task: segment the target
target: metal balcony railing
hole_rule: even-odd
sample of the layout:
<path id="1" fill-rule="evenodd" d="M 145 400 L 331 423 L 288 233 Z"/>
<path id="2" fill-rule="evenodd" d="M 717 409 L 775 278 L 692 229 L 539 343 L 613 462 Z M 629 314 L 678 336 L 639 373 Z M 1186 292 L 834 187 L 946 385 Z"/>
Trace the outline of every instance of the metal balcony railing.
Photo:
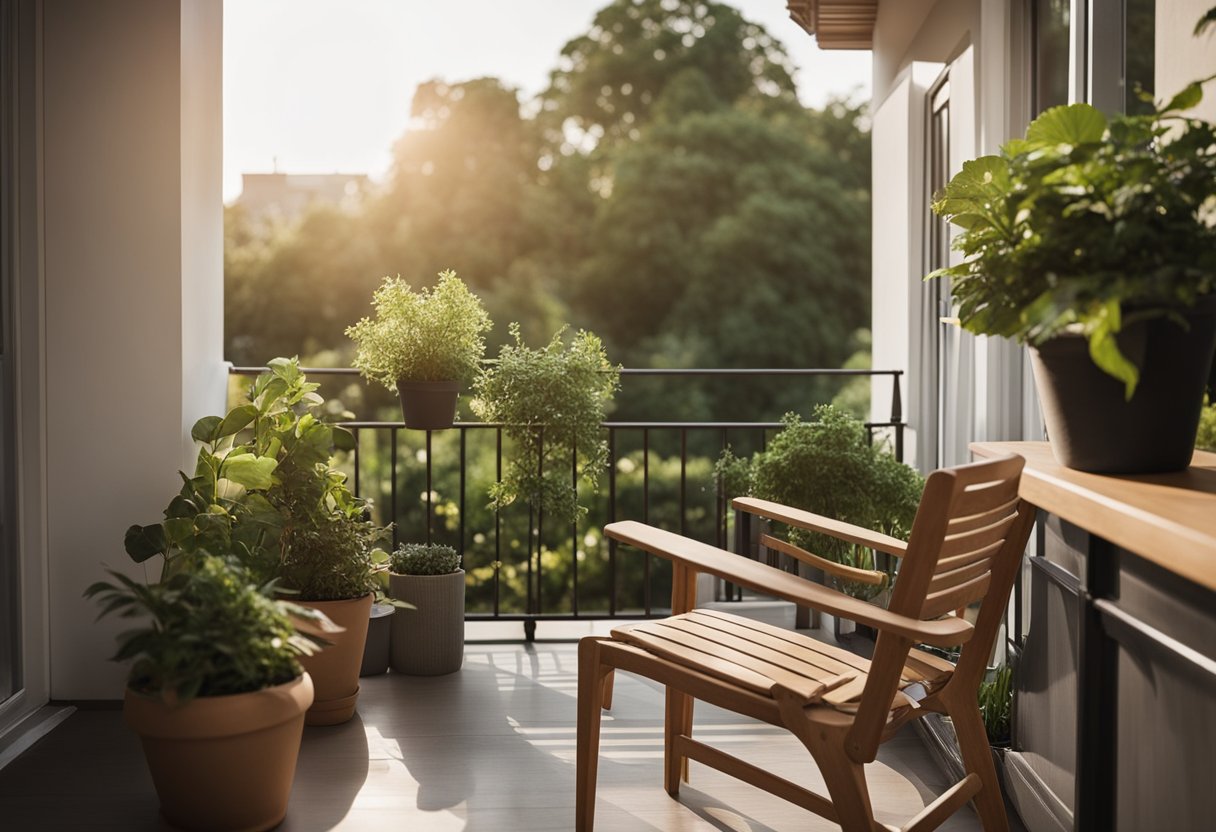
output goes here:
<path id="1" fill-rule="evenodd" d="M 502 425 L 461 421 L 448 431 L 414 431 L 397 421 L 352 420 L 338 422 L 354 433 L 357 449 L 342 462 L 356 494 L 372 498 L 377 521 L 392 525 L 392 545 L 406 540 L 447 543 L 457 548 L 469 577 L 467 620 L 521 621 L 530 640 L 538 620 L 637 619 L 668 615 L 670 565 L 647 554 L 618 559 L 616 542 L 598 537 L 605 523 L 630 518 L 661 525 L 724 548 L 732 546 L 727 499 L 712 467 L 722 450 L 730 446 L 742 453 L 764 448 L 769 436 L 783 426 L 777 421 L 608 421 L 603 424 L 609 449 L 609 465 L 594 494 L 579 494 L 588 507 L 587 515 L 574 523 L 546 523 L 544 512 L 525 505 L 490 512 L 485 486 L 504 475 L 504 437 Z M 897 458 L 903 459 L 904 439 L 899 370 L 797 369 L 628 369 L 621 369 L 622 387 L 641 377 L 661 377 L 665 384 L 700 376 L 732 380 L 765 378 L 884 377 L 892 381 L 890 420 L 865 423 L 871 440 L 889 441 Z M 363 383 L 356 370 L 345 368 L 304 368 L 311 378 L 342 376 L 347 383 Z M 231 375 L 252 377 L 266 368 L 232 367 Z M 571 484 L 579 488 L 576 461 L 570 460 Z"/>

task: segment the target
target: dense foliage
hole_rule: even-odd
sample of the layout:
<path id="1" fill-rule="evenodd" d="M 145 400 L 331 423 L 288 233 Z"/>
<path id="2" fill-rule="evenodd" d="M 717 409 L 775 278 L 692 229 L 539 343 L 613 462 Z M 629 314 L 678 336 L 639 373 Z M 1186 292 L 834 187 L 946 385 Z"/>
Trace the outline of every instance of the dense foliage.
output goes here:
<path id="1" fill-rule="evenodd" d="M 518 325 L 512 325 L 513 344 L 503 346 L 498 359 L 479 376 L 472 408 L 484 421 L 503 423 L 503 431 L 512 441 L 514 451 L 502 480 L 491 487 L 492 508 L 502 508 L 522 499 L 566 522 L 576 519 L 581 512 L 568 467 L 572 459 L 578 459 L 579 479 L 593 490 L 609 456 L 601 426 L 619 383 L 619 370 L 609 362 L 600 339 L 590 332 L 578 331 L 567 344 L 560 329 L 543 349 L 530 348 L 523 343 Z"/>
<path id="2" fill-rule="evenodd" d="M 1216 288 L 1216 127 L 1181 114 L 1202 100 L 1202 82 L 1196 82 L 1151 114 L 1108 118 L 1090 105 L 1076 104 L 1049 109 L 1029 125 L 1025 138 L 1006 143 L 1000 156 L 986 156 L 967 163 L 935 199 L 933 210 L 962 228 L 953 245 L 967 257 L 963 263 L 934 272 L 930 277 L 950 277 L 961 324 L 971 332 L 1007 336 L 1037 345 L 1067 329 L 1078 329 L 1088 338 L 1091 356 L 1100 369 L 1124 382 L 1128 399 L 1134 394 L 1140 370 L 1120 349 L 1115 337 L 1126 324 L 1149 317 L 1176 316 Z"/>
<path id="3" fill-rule="evenodd" d="M 925 484 L 920 474 L 868 439 L 866 425 L 839 408 L 830 405 L 817 408 L 812 421 L 804 422 L 796 414 L 786 414 L 783 430 L 769 442 L 766 449 L 745 460 L 726 450 L 717 467 L 729 496 L 749 495 L 798 508 L 907 540 Z M 872 551 L 828 536 L 791 528 L 789 535 L 791 542 L 828 559 L 866 569 L 874 569 Z M 861 586 L 847 585 L 845 589 L 856 594 L 871 591 Z"/>
<path id="4" fill-rule="evenodd" d="M 447 545 L 411 543 L 400 545 L 391 555 L 390 568 L 395 574 L 428 576 L 449 574 L 457 571 L 460 567 L 460 557 L 455 548 Z"/>
<path id="5" fill-rule="evenodd" d="M 317 619 L 319 614 L 271 597 L 272 586 L 257 586 L 243 565 L 206 554 L 193 562 L 191 568 L 178 570 L 157 584 L 143 585 L 120 573 L 111 572 L 115 582 L 97 582 L 84 593 L 102 605 L 101 616 L 117 613 L 124 618 L 150 618 L 146 626 L 123 633 L 114 661 L 134 660 L 127 683 L 132 690 L 174 701 L 187 701 L 197 696 L 218 696 L 253 691 L 291 681 L 303 672 L 296 657 L 315 653 L 318 642 L 295 631 L 292 617 Z"/>
<path id="6" fill-rule="evenodd" d="M 367 505 L 346 486 L 346 476 L 329 464 L 335 451 L 353 449 L 353 436 L 345 429 L 325 423 L 317 412 L 322 402 L 315 383 L 307 381 L 296 359 L 277 358 L 252 384 L 246 402 L 231 409 L 225 417 L 207 416 L 195 423 L 191 435 L 201 444 L 193 478 L 183 474 L 184 486 L 166 509 L 162 523 L 128 528 L 125 542 L 128 553 L 139 563 L 159 553 L 165 557 L 168 572 L 190 568 L 202 554 L 235 554 L 251 569 L 258 582 L 278 581 L 279 588 L 313 601 L 358 597 L 378 589 L 377 575 L 385 566 L 374 545 L 383 532 L 365 517 Z"/>
<path id="7" fill-rule="evenodd" d="M 352 363 L 365 377 L 378 381 L 392 391 L 399 380 L 418 381 L 470 381 L 475 377 L 485 350 L 483 333 L 491 328 L 491 322 L 481 302 L 452 271 L 440 273 L 438 284 L 416 291 L 400 277 L 386 279 L 373 295 L 374 319 L 363 317 L 345 332 L 358 346 Z"/>
<path id="8" fill-rule="evenodd" d="M 1011 740 L 1011 716 L 1013 704 L 1012 666 L 1004 665 L 991 672 L 990 676 L 981 683 L 978 690 L 978 703 L 989 744 L 996 747 L 1007 747 Z"/>

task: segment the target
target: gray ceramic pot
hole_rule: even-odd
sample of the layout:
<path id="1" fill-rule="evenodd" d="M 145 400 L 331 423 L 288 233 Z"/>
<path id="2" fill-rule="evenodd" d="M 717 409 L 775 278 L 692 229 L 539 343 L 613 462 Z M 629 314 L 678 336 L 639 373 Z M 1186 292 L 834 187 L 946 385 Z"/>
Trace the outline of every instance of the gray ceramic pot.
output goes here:
<path id="1" fill-rule="evenodd" d="M 446 575 L 428 576 L 390 574 L 390 592 L 393 598 L 411 603 L 416 609 L 398 609 L 391 618 L 390 666 L 394 672 L 412 675 L 440 675 L 455 672 L 461 668 L 463 661 L 465 593 L 465 571 L 459 570 Z"/>

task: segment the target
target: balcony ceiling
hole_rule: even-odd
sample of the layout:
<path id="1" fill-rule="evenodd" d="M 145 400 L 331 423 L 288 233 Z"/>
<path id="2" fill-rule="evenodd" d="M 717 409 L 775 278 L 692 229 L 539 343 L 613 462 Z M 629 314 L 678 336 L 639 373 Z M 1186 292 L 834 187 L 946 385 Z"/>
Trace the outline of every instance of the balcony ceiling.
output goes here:
<path id="1" fill-rule="evenodd" d="M 821 49 L 871 49 L 878 4 L 877 0 L 788 0 L 787 5 L 791 18 L 809 34 L 814 35 Z"/>

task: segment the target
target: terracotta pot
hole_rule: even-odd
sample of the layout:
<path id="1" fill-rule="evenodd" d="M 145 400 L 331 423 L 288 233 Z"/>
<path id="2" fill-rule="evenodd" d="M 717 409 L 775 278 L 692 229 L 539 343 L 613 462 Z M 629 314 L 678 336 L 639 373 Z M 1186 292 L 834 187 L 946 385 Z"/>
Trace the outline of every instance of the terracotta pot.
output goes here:
<path id="1" fill-rule="evenodd" d="M 458 671 L 463 664 L 465 595 L 465 573 L 462 569 L 448 574 L 430 576 L 390 574 L 390 591 L 393 597 L 414 605 L 415 609 L 398 609 L 392 617 L 391 667 L 394 672 L 415 675 L 442 675 Z"/>
<path id="2" fill-rule="evenodd" d="M 451 428 L 454 421 L 459 389 L 459 383 L 455 381 L 413 381 L 399 380 L 397 385 L 405 426 L 410 429 L 425 430 L 439 430 Z"/>
<path id="3" fill-rule="evenodd" d="M 313 700 L 313 683 L 306 673 L 292 682 L 250 693 L 198 698 L 172 708 L 157 698 L 127 690 L 123 708 L 126 723 L 139 735 L 165 818 L 174 825 L 189 830 L 267 830 L 279 824 L 286 814 L 302 733 L 305 712 Z"/>
<path id="4" fill-rule="evenodd" d="M 1187 468 L 1191 462 L 1204 393 L 1216 344 L 1216 298 L 1209 297 L 1182 313 L 1189 327 L 1184 328 L 1170 318 L 1161 317 L 1127 325 L 1117 338 L 1121 352 L 1140 368 L 1140 380 L 1132 400 L 1125 400 L 1123 383 L 1104 373 L 1091 360 L 1085 337 L 1066 333 L 1029 350 L 1052 450 L 1058 461 L 1067 467 L 1095 473 L 1134 474 L 1173 471 Z"/>
<path id="5" fill-rule="evenodd" d="M 360 598 L 335 601 L 298 601 L 302 605 L 321 611 L 345 631 L 325 636 L 332 645 L 311 656 L 301 658 L 301 663 L 312 677 L 316 689 L 315 702 L 306 715 L 306 725 L 335 725 L 348 721 L 354 715 L 359 689 L 359 675 L 367 634 L 373 595 L 369 594 Z"/>

